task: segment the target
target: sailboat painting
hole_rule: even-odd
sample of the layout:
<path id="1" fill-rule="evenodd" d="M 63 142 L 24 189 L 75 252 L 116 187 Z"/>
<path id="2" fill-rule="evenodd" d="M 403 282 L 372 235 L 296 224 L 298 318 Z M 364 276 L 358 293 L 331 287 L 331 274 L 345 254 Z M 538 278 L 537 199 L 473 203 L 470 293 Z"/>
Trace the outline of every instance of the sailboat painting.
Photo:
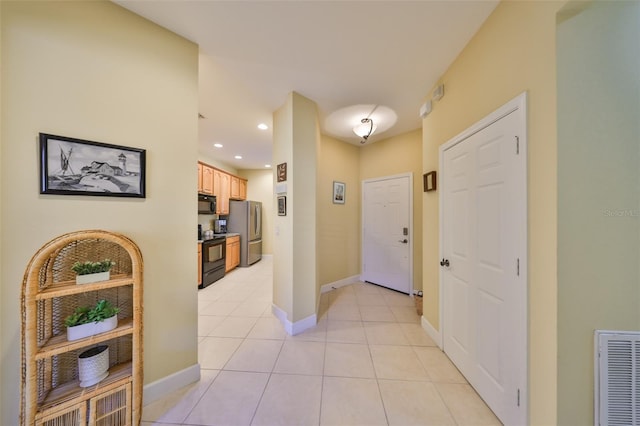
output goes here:
<path id="1" fill-rule="evenodd" d="M 145 176 L 146 150 L 48 134 L 40 133 L 41 194 L 76 195 L 90 195 L 145 198 Z"/>

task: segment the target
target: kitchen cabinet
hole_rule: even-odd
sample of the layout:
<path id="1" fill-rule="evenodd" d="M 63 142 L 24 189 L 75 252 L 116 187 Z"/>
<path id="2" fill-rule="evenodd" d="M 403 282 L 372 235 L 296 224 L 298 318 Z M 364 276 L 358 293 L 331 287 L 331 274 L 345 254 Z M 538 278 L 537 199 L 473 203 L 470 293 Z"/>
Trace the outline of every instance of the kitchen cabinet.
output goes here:
<path id="1" fill-rule="evenodd" d="M 74 232 L 57 237 L 42 247 L 33 257 L 27 267 L 24 277 L 22 295 L 22 367 L 20 423 L 24 425 L 105 425 L 122 426 L 139 424 L 142 411 L 142 376 L 143 368 L 142 345 L 143 314 L 142 299 L 142 256 L 136 244 L 121 234 L 96 230 Z M 119 308 L 116 329 L 71 341 L 67 339 L 64 319 L 78 307 L 93 305 L 102 298 Z M 78 355 L 98 344 L 107 345 L 109 349 L 108 376 L 90 387 L 80 387 L 78 368 Z M 115 262 L 109 280 L 79 285 L 75 281 L 75 273 L 70 269 L 75 262 L 96 261 L 107 258 Z"/>
<path id="2" fill-rule="evenodd" d="M 229 272 L 240 264 L 240 236 L 236 235 L 236 236 L 227 237 L 226 242 L 226 272 Z"/>
<path id="3" fill-rule="evenodd" d="M 202 283 L 202 243 L 198 243 L 198 285 L 199 287 Z"/>
<path id="4" fill-rule="evenodd" d="M 225 215 L 229 214 L 230 179 L 230 175 L 217 169 L 213 169 L 214 182 L 213 193 L 216 197 L 216 208 L 217 214 L 221 215 Z"/>
<path id="5" fill-rule="evenodd" d="M 203 193 L 203 165 L 200 163 L 197 164 L 198 174 L 198 193 Z"/>
<path id="6" fill-rule="evenodd" d="M 240 195 L 240 178 L 236 176 L 230 176 L 230 198 L 233 199 L 239 199 Z"/>
<path id="7" fill-rule="evenodd" d="M 246 200 L 247 196 L 247 180 L 240 178 L 240 182 L 239 199 L 242 200 Z"/>
<path id="8" fill-rule="evenodd" d="M 215 175 L 215 169 L 209 166 L 202 164 L 202 181 L 203 179 L 202 188 L 202 193 L 212 195 L 216 195 L 214 189 Z"/>

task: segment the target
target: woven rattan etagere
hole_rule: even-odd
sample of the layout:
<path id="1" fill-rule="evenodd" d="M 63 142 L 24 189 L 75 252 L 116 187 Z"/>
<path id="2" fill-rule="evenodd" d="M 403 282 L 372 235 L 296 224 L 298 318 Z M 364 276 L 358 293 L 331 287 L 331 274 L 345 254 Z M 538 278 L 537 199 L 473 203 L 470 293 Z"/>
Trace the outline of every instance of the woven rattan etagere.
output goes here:
<path id="1" fill-rule="evenodd" d="M 102 230 L 89 230 L 65 234 L 47 243 L 34 255 L 26 269 L 22 291 L 22 371 L 20 420 L 22 425 L 63 426 L 88 425 L 111 426 L 139 425 L 142 402 L 143 365 L 142 336 L 143 325 L 142 316 L 143 265 L 141 253 L 136 244 L 124 235 Z M 106 299 L 119 308 L 117 327 L 110 331 L 73 341 L 67 341 L 64 320 L 77 307 L 95 304 L 99 299 Z M 83 388 L 79 386 L 77 360 L 80 353 L 99 344 L 109 345 L 109 375 L 97 384 Z M 113 260 L 116 264 L 111 270 L 111 280 L 77 286 L 71 266 L 78 261 L 98 261 L 106 258 Z"/>

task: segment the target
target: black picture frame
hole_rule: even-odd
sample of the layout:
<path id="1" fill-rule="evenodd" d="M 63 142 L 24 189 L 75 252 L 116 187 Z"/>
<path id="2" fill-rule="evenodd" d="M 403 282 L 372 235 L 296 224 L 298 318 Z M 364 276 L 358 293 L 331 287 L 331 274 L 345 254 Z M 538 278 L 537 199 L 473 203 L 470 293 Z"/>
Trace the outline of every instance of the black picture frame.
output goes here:
<path id="1" fill-rule="evenodd" d="M 424 192 L 436 191 L 437 189 L 437 175 L 436 171 L 432 171 L 423 175 L 423 182 Z"/>
<path id="2" fill-rule="evenodd" d="M 286 216 L 286 196 L 279 196 L 277 197 L 278 215 L 281 216 Z"/>
<path id="3" fill-rule="evenodd" d="M 40 149 L 40 194 L 99 196 L 146 198 L 146 150 L 128 147 L 44 133 L 39 133 Z"/>

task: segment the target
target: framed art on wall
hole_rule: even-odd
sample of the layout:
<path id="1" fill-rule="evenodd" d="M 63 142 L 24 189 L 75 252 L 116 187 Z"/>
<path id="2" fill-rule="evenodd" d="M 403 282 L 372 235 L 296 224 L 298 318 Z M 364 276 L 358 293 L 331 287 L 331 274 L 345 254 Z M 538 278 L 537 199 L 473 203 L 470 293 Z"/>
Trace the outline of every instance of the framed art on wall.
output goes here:
<path id="1" fill-rule="evenodd" d="M 40 194 L 109 196 L 145 198 L 145 180 L 146 150 L 133 148 L 55 135 L 40 133 Z"/>
<path id="2" fill-rule="evenodd" d="M 345 202 L 345 195 L 346 187 L 345 183 L 336 181 L 334 181 L 333 184 L 333 203 L 336 204 L 344 204 Z"/>

